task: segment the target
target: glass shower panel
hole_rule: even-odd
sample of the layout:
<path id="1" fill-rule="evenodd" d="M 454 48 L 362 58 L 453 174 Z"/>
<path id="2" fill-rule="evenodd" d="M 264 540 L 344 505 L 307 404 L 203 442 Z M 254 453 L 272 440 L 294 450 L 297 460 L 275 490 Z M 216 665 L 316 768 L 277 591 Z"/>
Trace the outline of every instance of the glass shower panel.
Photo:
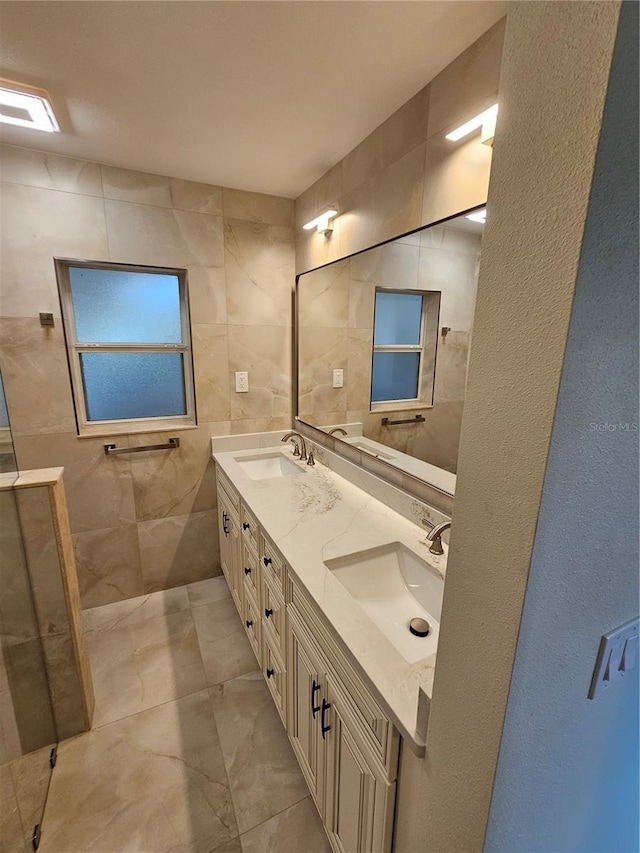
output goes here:
<path id="1" fill-rule="evenodd" d="M 0 477 L 0 848 L 14 853 L 31 850 L 35 826 L 41 825 L 51 773 L 50 755 L 57 739 L 45 665 L 44 644 L 47 638 L 43 636 L 37 620 L 19 517 L 15 491 L 10 485 L 16 477 Z M 1 460 L 4 474 L 15 469 L 8 418 L 3 423 Z M 0 376 L 0 416 L 6 409 Z"/>

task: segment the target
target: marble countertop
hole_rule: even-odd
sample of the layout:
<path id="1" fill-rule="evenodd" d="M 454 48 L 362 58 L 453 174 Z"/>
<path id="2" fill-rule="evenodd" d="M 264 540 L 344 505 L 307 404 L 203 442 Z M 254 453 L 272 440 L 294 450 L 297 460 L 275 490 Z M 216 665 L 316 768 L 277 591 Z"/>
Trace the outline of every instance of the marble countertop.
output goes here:
<path id="1" fill-rule="evenodd" d="M 423 558 L 434 572 L 443 578 L 446 566 L 447 545 L 443 556 L 430 555 L 424 530 L 320 463 L 310 467 L 298 462 L 302 474 L 262 480 L 252 480 L 236 460 L 256 454 L 257 449 L 240 451 L 216 452 L 213 457 L 281 553 L 294 575 L 320 610 L 356 666 L 404 737 L 410 739 L 412 748 L 419 753 L 424 752 L 424 725 L 418 726 L 418 705 L 420 688 L 429 700 L 432 692 L 436 654 L 432 654 L 413 664 L 408 663 L 326 567 L 323 561 L 393 542 L 400 542 Z M 282 445 L 269 448 L 261 447 L 258 452 L 283 453 Z M 283 452 L 294 462 L 294 457 L 286 448 Z"/>

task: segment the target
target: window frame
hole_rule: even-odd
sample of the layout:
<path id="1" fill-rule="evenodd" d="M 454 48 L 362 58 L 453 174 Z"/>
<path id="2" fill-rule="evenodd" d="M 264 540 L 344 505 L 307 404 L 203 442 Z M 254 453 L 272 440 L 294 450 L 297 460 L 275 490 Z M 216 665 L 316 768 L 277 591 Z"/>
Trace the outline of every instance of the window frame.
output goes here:
<path id="1" fill-rule="evenodd" d="M 54 258 L 76 422 L 78 437 L 107 436 L 195 428 L 197 424 L 197 417 L 187 271 L 181 268 L 164 267 L 62 258 Z M 83 342 L 77 340 L 75 317 L 69 274 L 70 267 L 79 268 L 177 276 L 178 282 L 181 331 L 182 342 L 177 344 L 143 343 Z M 183 375 L 186 413 L 182 415 L 124 419 L 88 420 L 84 383 L 81 365 L 81 353 L 98 351 L 115 352 L 182 352 Z"/>
<path id="2" fill-rule="evenodd" d="M 429 291 L 418 289 L 408 289 L 376 287 L 374 295 L 374 308 L 372 342 L 371 380 L 370 403 L 370 411 L 385 411 L 400 407 L 413 407 L 431 405 L 431 402 L 426 404 L 421 402 L 421 391 L 423 387 L 423 370 L 426 341 L 428 302 Z M 415 345 L 402 344 L 380 345 L 375 345 L 375 322 L 377 310 L 377 297 L 379 293 L 391 293 L 413 295 L 420 294 L 422 301 L 419 344 Z M 417 396 L 410 398 L 401 398 L 385 400 L 373 400 L 373 369 L 375 352 L 419 352 L 419 358 L 417 389 Z"/>

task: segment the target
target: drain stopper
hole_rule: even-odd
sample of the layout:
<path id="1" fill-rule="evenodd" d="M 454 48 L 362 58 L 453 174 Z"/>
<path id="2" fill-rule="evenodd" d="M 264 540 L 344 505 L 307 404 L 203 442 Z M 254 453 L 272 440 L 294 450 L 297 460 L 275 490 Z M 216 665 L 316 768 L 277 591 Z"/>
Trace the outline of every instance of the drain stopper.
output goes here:
<path id="1" fill-rule="evenodd" d="M 430 625 L 426 620 L 420 617 L 414 617 L 409 624 L 409 629 L 412 634 L 419 637 L 426 637 L 430 631 Z"/>

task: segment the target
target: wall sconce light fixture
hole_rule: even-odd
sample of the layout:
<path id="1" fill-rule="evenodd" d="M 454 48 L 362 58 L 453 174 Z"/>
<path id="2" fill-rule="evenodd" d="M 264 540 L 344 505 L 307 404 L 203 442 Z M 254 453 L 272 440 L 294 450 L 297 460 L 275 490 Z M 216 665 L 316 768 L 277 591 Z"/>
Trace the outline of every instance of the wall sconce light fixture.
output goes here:
<path id="1" fill-rule="evenodd" d="M 318 232 L 323 233 L 327 236 L 331 234 L 333 230 L 333 226 L 331 220 L 339 213 L 334 207 L 330 207 L 317 217 L 302 226 L 306 230 L 310 230 L 316 227 Z"/>
<path id="2" fill-rule="evenodd" d="M 446 135 L 446 139 L 454 142 L 458 141 L 473 132 L 479 129 L 481 130 L 481 141 L 486 144 L 492 145 L 495 132 L 496 121 L 498 110 L 498 103 L 468 121 Z"/>
<path id="3" fill-rule="evenodd" d="M 466 215 L 466 219 L 467 218 L 472 221 L 477 223 L 486 224 L 486 207 Z"/>
<path id="4" fill-rule="evenodd" d="M 59 132 L 60 128 L 54 114 L 47 91 L 0 79 L 0 122 L 20 127 L 35 129 L 47 132 Z"/>

